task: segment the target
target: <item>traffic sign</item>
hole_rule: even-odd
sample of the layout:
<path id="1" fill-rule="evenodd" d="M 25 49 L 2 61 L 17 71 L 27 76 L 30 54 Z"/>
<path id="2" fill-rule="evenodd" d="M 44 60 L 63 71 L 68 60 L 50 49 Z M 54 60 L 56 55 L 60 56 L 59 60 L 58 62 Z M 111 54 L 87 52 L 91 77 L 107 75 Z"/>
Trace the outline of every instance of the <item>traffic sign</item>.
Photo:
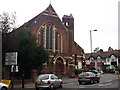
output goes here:
<path id="1" fill-rule="evenodd" d="M 119 73 L 118 78 L 120 78 L 120 74 Z"/>
<path id="2" fill-rule="evenodd" d="M 10 53 L 6 53 L 5 60 L 5 65 L 17 65 L 17 54 L 19 53 L 15 52 L 8 52 Z"/>

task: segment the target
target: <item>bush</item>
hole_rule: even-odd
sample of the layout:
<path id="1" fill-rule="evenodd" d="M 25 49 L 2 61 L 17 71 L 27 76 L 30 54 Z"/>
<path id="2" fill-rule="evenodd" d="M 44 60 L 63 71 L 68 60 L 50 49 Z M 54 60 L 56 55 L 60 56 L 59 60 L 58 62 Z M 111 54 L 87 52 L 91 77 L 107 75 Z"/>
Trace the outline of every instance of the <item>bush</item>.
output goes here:
<path id="1" fill-rule="evenodd" d="M 85 70 L 83 69 L 76 69 L 75 71 L 75 75 L 77 75 L 83 72 Z"/>

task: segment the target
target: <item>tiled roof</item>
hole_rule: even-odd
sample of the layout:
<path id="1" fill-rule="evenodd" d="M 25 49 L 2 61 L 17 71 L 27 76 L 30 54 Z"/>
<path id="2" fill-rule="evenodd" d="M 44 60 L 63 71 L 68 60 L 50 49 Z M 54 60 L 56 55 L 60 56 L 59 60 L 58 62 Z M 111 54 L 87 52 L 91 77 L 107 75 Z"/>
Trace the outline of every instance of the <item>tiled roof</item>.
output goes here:
<path id="1" fill-rule="evenodd" d="M 107 58 L 111 56 L 111 55 L 115 55 L 116 57 L 120 56 L 120 50 L 112 50 L 110 51 L 104 51 L 106 52 L 102 51 L 99 51 L 95 53 L 92 53 L 92 57 L 95 58 L 97 58 L 99 56 L 102 58 Z M 91 53 L 86 53 L 85 55 L 86 59 L 89 59 L 91 57 Z"/>
<path id="2" fill-rule="evenodd" d="M 65 26 L 62 24 L 62 22 L 57 14 L 51 4 L 45 9 L 45 10 L 36 16 L 32 19 L 30 20 L 22 26 L 20 27 L 26 27 L 31 30 L 38 30 L 40 26 L 41 25 L 46 22 L 50 22 L 48 21 L 53 22 L 57 22 L 55 23 L 54 24 L 59 27 L 59 30 L 66 30 Z"/>

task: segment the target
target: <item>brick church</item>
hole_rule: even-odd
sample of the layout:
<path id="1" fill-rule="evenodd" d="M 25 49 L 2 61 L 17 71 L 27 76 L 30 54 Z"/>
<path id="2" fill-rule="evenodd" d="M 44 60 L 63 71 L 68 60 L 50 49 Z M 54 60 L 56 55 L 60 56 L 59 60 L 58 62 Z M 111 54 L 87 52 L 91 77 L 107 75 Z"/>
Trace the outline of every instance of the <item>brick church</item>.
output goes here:
<path id="1" fill-rule="evenodd" d="M 74 77 L 75 68 L 83 68 L 82 65 L 82 63 L 84 55 L 84 51 L 74 40 L 74 16 L 73 18 L 72 14 L 68 15 L 64 15 L 62 18 L 62 21 L 57 14 L 51 4 L 45 9 L 45 10 L 35 17 L 23 25 L 21 26 L 26 28 L 30 30 L 31 30 L 32 34 L 36 36 L 37 38 L 37 44 L 42 44 L 45 49 L 46 50 L 50 52 L 49 59 L 49 64 L 48 66 L 46 62 L 44 65 L 44 69 L 43 71 L 47 73 L 54 73 L 58 75 L 73 75 Z"/>

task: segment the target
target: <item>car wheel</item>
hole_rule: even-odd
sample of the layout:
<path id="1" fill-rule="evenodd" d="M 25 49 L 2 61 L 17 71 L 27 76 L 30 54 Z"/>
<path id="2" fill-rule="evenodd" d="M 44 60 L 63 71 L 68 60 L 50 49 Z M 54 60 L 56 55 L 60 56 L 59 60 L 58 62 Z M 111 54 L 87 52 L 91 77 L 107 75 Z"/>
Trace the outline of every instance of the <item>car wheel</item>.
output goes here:
<path id="1" fill-rule="evenodd" d="M 39 88 L 36 88 L 36 90 L 39 90 Z"/>
<path id="2" fill-rule="evenodd" d="M 83 82 L 79 82 L 79 85 L 83 84 L 81 83 Z"/>
<path id="3" fill-rule="evenodd" d="M 60 83 L 59 87 L 62 88 L 63 87 L 63 83 Z"/>
<path id="4" fill-rule="evenodd" d="M 90 82 L 92 84 L 95 82 L 91 79 Z"/>
<path id="5" fill-rule="evenodd" d="M 49 88 L 51 89 L 49 90 L 53 90 L 54 89 L 54 85 L 52 83 Z"/>
<path id="6" fill-rule="evenodd" d="M 98 79 L 97 83 L 99 83 L 101 81 Z"/>
<path id="7" fill-rule="evenodd" d="M 1 90 L 7 90 L 7 88 L 6 87 L 2 87 Z"/>

